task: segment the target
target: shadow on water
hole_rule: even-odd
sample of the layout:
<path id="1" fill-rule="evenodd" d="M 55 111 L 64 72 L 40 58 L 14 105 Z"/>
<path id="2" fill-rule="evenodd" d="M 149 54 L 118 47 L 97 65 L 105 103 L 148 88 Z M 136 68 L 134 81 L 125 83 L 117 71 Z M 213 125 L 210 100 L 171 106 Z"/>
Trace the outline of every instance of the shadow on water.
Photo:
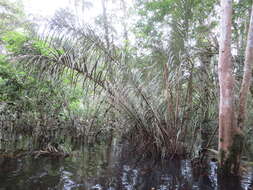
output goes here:
<path id="1" fill-rule="evenodd" d="M 0 158 L 0 190 L 207 190 L 211 189 L 218 190 L 251 190 L 253 187 L 253 171 L 250 167 L 247 173 L 241 179 L 237 178 L 217 178 L 217 163 L 211 162 L 207 171 L 196 175 L 191 166 L 190 160 L 172 160 L 166 161 L 162 164 L 155 164 L 150 161 L 143 161 L 135 162 L 131 155 L 124 150 L 123 146 L 112 143 L 112 145 L 99 145 L 82 147 L 79 151 L 75 151 L 71 157 L 63 159 L 58 158 L 32 158 L 28 156 L 20 158 Z"/>

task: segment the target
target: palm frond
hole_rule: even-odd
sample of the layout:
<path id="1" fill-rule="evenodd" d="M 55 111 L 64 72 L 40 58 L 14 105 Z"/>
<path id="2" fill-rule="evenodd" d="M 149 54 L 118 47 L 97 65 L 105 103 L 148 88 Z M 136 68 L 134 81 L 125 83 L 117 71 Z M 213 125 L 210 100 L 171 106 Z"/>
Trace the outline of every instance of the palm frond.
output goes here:
<path id="1" fill-rule="evenodd" d="M 46 28 L 42 34 L 35 34 L 33 38 L 35 40 L 25 44 L 25 49 L 24 54 L 19 55 L 20 60 L 26 63 L 27 66 L 31 67 L 31 66 L 35 67 L 44 73 L 55 77 L 60 76 L 67 71 L 71 72 L 73 76 L 82 74 L 85 82 L 88 79 L 94 82 L 94 90 L 98 86 L 108 90 L 106 81 L 107 77 L 108 69 L 120 64 L 121 56 L 119 49 L 113 44 L 110 45 L 110 50 L 106 49 L 105 43 L 99 35 L 88 25 L 81 25 L 76 21 L 74 16 L 70 14 L 67 16 L 63 17 L 63 13 L 55 16 L 53 20 L 51 20 L 48 28 Z M 33 47 L 36 41 L 42 43 L 41 47 Z M 46 52 L 41 51 L 40 48 L 45 48 Z"/>

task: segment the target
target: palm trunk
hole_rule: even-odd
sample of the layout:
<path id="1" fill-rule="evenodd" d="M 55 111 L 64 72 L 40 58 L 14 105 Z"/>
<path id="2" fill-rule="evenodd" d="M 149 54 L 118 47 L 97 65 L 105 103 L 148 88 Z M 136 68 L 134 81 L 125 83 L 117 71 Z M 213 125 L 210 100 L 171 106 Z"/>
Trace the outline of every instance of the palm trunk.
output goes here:
<path id="1" fill-rule="evenodd" d="M 201 87 L 203 99 L 202 100 L 201 111 L 203 115 L 203 119 L 201 123 L 201 139 L 202 141 L 201 145 L 203 149 L 207 147 L 208 145 L 208 138 L 211 133 L 211 128 L 208 121 L 209 121 L 210 100 L 210 88 L 208 84 L 210 84 L 209 73 L 207 72 L 211 69 L 210 68 L 212 56 L 207 52 L 212 50 L 206 49 L 200 56 L 200 61 L 201 81 Z"/>

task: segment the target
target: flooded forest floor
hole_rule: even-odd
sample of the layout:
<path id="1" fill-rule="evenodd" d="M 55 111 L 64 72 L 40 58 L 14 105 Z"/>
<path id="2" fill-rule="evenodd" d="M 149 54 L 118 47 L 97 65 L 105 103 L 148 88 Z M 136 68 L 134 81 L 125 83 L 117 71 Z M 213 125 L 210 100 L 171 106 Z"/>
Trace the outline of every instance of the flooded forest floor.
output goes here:
<path id="1" fill-rule="evenodd" d="M 152 159 L 145 158 L 133 151 L 131 145 L 126 142 L 120 142 L 117 138 L 113 138 L 109 141 L 103 141 L 99 143 L 86 144 L 80 143 L 71 143 L 71 141 L 61 149 L 64 154 L 46 154 L 46 152 L 55 151 L 55 146 L 47 146 L 47 150 L 28 151 L 27 147 L 31 146 L 31 138 L 19 136 L 14 143 L 9 143 L 2 141 L 0 147 L 0 190 L 23 190 L 27 189 L 42 190 L 118 190 L 193 190 L 198 189 L 209 190 L 251 190 L 253 187 L 253 167 L 244 168 L 243 174 L 239 177 L 220 178 L 217 174 L 217 163 L 210 161 L 201 169 L 193 167 L 192 160 L 174 158 L 155 161 Z"/>

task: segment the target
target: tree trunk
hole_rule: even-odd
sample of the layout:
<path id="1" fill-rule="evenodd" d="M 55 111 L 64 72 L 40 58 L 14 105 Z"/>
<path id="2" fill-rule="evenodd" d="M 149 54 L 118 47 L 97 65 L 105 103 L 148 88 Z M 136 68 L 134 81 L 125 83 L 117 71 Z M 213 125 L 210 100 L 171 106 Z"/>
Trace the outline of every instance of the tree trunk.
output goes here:
<path id="1" fill-rule="evenodd" d="M 106 45 L 108 51 L 110 47 L 109 34 L 109 29 L 108 22 L 107 11 L 106 4 L 106 0 L 101 0 L 102 7 L 103 13 L 103 24 L 105 32 L 104 36 L 106 44 Z"/>
<path id="2" fill-rule="evenodd" d="M 108 73 L 109 81 L 112 85 L 113 84 L 115 83 L 114 74 L 113 66 L 109 58 L 110 57 L 112 52 L 111 47 L 111 42 L 113 45 L 113 38 L 112 36 L 110 40 L 110 23 L 108 19 L 108 11 L 107 6 L 108 0 L 101 0 L 102 9 L 103 21 L 104 35 L 105 43 L 108 55 L 106 58 L 105 63 L 108 64 Z"/>
<path id="3" fill-rule="evenodd" d="M 240 140 L 240 135 L 237 135 L 236 130 L 235 122 L 234 97 L 233 91 L 234 85 L 234 79 L 232 74 L 231 49 L 231 37 L 232 15 L 232 0 L 221 0 L 221 6 L 222 10 L 221 19 L 221 34 L 219 54 L 218 72 L 219 76 L 220 93 L 219 112 L 219 162 L 221 170 L 223 174 L 230 174 L 238 172 L 239 168 L 239 163 L 238 156 L 240 153 L 237 146 Z"/>
<path id="4" fill-rule="evenodd" d="M 128 50 L 129 42 L 127 24 L 128 15 L 127 12 L 127 8 L 125 0 L 121 0 L 123 15 L 122 22 L 123 30 L 124 46 L 124 64 L 127 65 L 128 61 Z"/>
<path id="5" fill-rule="evenodd" d="M 245 54 L 244 71 L 243 79 L 242 84 L 240 91 L 239 107 L 238 120 L 238 126 L 241 130 L 243 128 L 245 119 L 246 117 L 246 107 L 247 97 L 251 83 L 252 73 L 253 52 L 253 12 L 252 10 L 251 15 L 249 29 L 248 34 L 247 45 Z"/>

